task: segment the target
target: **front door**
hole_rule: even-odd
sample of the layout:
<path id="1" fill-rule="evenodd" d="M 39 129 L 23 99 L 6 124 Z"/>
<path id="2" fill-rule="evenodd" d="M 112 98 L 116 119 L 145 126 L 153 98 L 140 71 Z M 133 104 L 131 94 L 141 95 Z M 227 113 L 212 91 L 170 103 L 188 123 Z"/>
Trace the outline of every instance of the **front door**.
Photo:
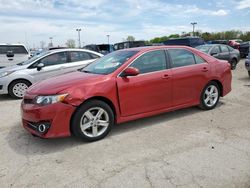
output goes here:
<path id="1" fill-rule="evenodd" d="M 121 116 L 128 116 L 143 113 L 149 112 L 165 108 L 171 107 L 172 93 L 172 75 L 171 70 L 167 68 L 166 54 L 164 50 L 157 50 L 148 52 L 142 55 L 133 62 L 130 66 L 136 68 L 140 71 L 140 74 L 136 76 L 126 77 L 118 77 L 117 80 L 118 90 L 121 112 Z"/>

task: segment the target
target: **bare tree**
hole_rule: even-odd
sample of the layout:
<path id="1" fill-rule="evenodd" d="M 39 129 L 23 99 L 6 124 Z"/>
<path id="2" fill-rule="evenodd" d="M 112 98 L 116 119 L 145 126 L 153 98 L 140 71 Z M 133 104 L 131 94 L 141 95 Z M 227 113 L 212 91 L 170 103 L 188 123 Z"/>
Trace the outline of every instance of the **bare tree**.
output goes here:
<path id="1" fill-rule="evenodd" d="M 66 43 L 66 46 L 70 48 L 75 48 L 76 45 L 75 40 L 71 39 L 68 39 Z"/>

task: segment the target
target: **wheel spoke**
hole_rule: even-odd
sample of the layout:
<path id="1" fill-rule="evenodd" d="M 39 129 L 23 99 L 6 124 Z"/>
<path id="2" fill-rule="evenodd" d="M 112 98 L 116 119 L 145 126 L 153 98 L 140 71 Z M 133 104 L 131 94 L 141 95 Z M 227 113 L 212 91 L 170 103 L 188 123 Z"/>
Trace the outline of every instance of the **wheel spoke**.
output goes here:
<path id="1" fill-rule="evenodd" d="M 208 96 L 204 101 L 205 101 L 206 105 L 210 99 Z"/>
<path id="2" fill-rule="evenodd" d="M 209 102 L 210 100 L 210 105 L 213 105 L 214 103 L 214 101 L 211 97 L 210 99 Z"/>
<path id="3" fill-rule="evenodd" d="M 96 115 L 95 117 L 96 119 L 100 119 L 104 111 L 103 109 L 99 109 L 99 110 Z"/>
<path id="4" fill-rule="evenodd" d="M 98 135 L 98 131 L 97 126 L 92 126 L 92 132 L 93 136 L 97 136 Z"/>
<path id="5" fill-rule="evenodd" d="M 84 130 L 85 130 L 91 127 L 91 122 L 86 122 L 88 123 L 81 124 L 81 129 Z"/>
<path id="6" fill-rule="evenodd" d="M 86 117 L 90 120 L 94 119 L 94 118 L 93 114 L 89 111 L 86 111 L 85 114 Z"/>
<path id="7" fill-rule="evenodd" d="M 207 95 L 209 95 L 210 94 L 208 90 L 206 90 L 205 93 Z"/>
<path id="8" fill-rule="evenodd" d="M 218 97 L 218 93 L 215 93 L 211 94 L 212 97 L 217 98 Z"/>
<path id="9" fill-rule="evenodd" d="M 214 93 L 215 87 L 216 86 L 211 86 L 210 89 L 210 94 Z"/>
<path id="10" fill-rule="evenodd" d="M 109 124 L 109 122 L 101 120 L 97 121 L 98 125 L 103 127 L 107 127 Z"/>

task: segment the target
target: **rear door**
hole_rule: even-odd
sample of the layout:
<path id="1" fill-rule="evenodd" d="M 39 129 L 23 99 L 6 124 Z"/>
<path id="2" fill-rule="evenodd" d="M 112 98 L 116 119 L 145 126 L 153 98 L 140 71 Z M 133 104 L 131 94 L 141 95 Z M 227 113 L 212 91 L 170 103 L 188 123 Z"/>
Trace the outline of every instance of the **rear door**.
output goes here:
<path id="1" fill-rule="evenodd" d="M 170 107 L 173 104 L 171 103 L 172 97 L 172 87 L 171 70 L 167 68 L 166 54 L 164 50 L 158 50 L 154 51 L 151 51 L 144 54 L 137 58 L 130 66 L 136 68 L 141 72 L 138 76 L 124 77 L 118 76 L 117 81 L 118 90 L 121 112 L 122 116 L 128 116 L 148 112 L 161 109 Z"/>
<path id="2" fill-rule="evenodd" d="M 210 68 L 208 63 L 200 57 L 189 51 L 185 49 L 177 48 L 179 49 L 169 49 L 168 51 L 171 61 L 172 74 L 173 84 L 173 106 L 177 106 L 182 105 L 193 103 L 199 101 L 201 91 L 209 79 Z"/>
<path id="3" fill-rule="evenodd" d="M 224 45 L 220 45 L 221 53 L 220 53 L 218 58 L 220 59 L 229 61 L 230 59 L 230 53 L 228 47 Z"/>

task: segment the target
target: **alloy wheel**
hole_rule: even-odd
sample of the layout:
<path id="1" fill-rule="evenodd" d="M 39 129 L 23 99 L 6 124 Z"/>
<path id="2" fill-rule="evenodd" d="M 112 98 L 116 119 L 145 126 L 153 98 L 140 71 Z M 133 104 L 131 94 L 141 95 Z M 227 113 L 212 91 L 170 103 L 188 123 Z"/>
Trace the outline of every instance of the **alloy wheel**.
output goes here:
<path id="1" fill-rule="evenodd" d="M 216 86 L 212 85 L 211 85 L 207 87 L 204 94 L 203 99 L 205 104 L 209 107 L 213 107 L 217 103 L 219 96 L 218 88 Z"/>
<path id="2" fill-rule="evenodd" d="M 89 109 L 82 115 L 80 122 L 80 127 L 82 132 L 85 136 L 93 138 L 96 137 L 100 136 L 105 132 L 109 125 L 109 116 L 107 112 L 107 111 L 100 107 L 94 107 Z"/>

